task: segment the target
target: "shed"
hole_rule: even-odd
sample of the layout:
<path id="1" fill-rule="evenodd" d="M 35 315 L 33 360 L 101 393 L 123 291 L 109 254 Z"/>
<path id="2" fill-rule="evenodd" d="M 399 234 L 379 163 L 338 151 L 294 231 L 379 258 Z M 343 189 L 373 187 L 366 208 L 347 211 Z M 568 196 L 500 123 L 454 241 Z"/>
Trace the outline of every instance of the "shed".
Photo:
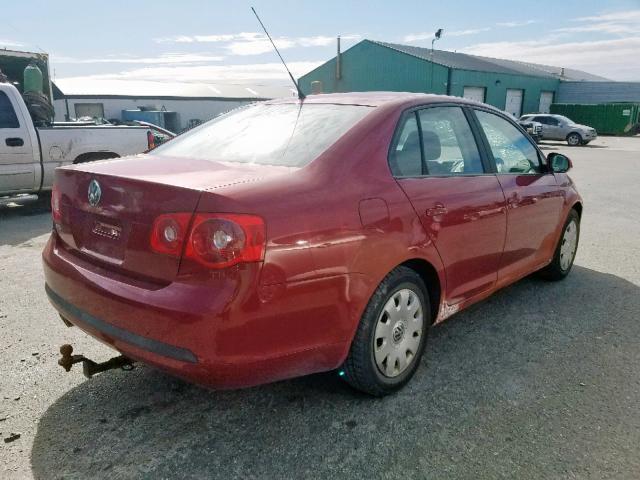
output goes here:
<path id="1" fill-rule="evenodd" d="M 95 79 L 90 80 L 56 79 L 57 86 L 63 93 L 63 97 L 54 101 L 57 122 L 84 116 L 89 116 L 123 121 L 122 112 L 132 110 L 163 111 L 175 112 L 175 121 L 176 130 L 181 131 L 208 120 L 220 114 L 249 103 L 275 98 L 292 96 L 296 94 L 295 90 L 289 86 L 232 84 L 188 83 Z"/>
<path id="2" fill-rule="evenodd" d="M 368 40 L 363 40 L 344 52 L 333 58 L 300 78 L 300 85 L 304 93 L 312 92 L 312 82 L 319 81 L 322 91 L 327 93 L 353 91 L 400 91 L 444 94 L 469 98 L 484 102 L 509 112 L 516 116 L 531 112 L 549 112 L 561 80 L 602 81 L 607 79 L 581 71 L 551 66 L 471 55 L 462 53 Z"/>

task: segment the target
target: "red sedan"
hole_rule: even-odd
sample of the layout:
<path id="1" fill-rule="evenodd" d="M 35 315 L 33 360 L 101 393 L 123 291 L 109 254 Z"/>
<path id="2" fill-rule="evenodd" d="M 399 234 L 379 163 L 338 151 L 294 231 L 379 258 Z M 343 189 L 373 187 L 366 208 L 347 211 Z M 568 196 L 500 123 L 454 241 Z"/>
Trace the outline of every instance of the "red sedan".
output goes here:
<path id="1" fill-rule="evenodd" d="M 566 171 L 572 166 L 568 158 L 555 152 L 546 156 L 512 119 L 492 107 L 458 98 L 406 93 L 354 93 L 272 101 L 241 108 L 204 124 L 145 155 L 57 169 L 52 202 L 54 230 L 43 254 L 48 297 L 64 319 L 130 357 L 189 380 L 219 388 L 241 387 L 334 369 L 352 386 L 374 395 L 383 395 L 404 386 L 419 365 L 429 327 L 534 271 L 555 280 L 565 277 L 571 269 L 578 242 L 582 201 Z"/>

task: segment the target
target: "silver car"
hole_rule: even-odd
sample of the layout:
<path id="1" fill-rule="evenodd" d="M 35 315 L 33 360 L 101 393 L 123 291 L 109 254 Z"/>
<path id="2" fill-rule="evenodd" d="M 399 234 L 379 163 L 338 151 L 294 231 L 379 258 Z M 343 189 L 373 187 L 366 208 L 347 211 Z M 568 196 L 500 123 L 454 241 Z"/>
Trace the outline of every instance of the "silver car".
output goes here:
<path id="1" fill-rule="evenodd" d="M 586 145 L 597 137 L 597 133 L 595 129 L 585 125 L 577 124 L 568 118 L 561 115 L 549 114 L 529 114 L 521 117 L 519 122 L 533 121 L 542 124 L 541 140 L 566 140 L 570 146 Z"/>

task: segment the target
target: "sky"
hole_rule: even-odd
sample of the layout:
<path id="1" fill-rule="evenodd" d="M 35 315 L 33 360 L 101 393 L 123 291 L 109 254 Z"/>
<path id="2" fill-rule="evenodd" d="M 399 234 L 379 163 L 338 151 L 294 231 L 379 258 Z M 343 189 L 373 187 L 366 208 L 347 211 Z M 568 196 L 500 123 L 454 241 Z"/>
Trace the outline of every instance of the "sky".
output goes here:
<path id="1" fill-rule="evenodd" d="M 115 80 L 211 83 L 271 84 L 286 85 L 288 78 L 250 9 L 254 5 L 295 76 L 301 76 L 336 55 L 336 35 L 341 35 L 343 51 L 365 38 L 428 47 L 435 31 L 442 27 L 445 33 L 435 46 L 439 49 L 580 69 L 615 80 L 640 80 L 640 0 L 488 1 L 469 0 L 423 1 L 263 1 L 129 0 L 93 1 L 60 0 L 56 1 L 23 0 L 4 4 L 0 26 L 0 48 L 47 52 L 57 80 L 80 83 Z"/>

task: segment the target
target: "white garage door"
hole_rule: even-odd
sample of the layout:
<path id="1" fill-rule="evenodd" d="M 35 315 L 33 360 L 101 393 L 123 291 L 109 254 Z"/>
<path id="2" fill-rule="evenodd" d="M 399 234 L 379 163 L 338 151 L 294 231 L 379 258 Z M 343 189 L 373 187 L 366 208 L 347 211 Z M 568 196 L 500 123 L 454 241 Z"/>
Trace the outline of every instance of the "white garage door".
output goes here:
<path id="1" fill-rule="evenodd" d="M 521 114 L 522 106 L 523 94 L 523 90 L 519 89 L 507 89 L 506 96 L 505 111 L 513 115 L 514 117 L 519 118 Z"/>
<path id="2" fill-rule="evenodd" d="M 464 98 L 480 102 L 482 103 L 485 102 L 485 87 L 471 87 L 465 86 L 463 92 L 463 96 Z"/>
<path id="3" fill-rule="evenodd" d="M 553 101 L 553 92 L 544 91 L 540 93 L 539 110 L 540 113 L 550 113 L 550 107 Z"/>

